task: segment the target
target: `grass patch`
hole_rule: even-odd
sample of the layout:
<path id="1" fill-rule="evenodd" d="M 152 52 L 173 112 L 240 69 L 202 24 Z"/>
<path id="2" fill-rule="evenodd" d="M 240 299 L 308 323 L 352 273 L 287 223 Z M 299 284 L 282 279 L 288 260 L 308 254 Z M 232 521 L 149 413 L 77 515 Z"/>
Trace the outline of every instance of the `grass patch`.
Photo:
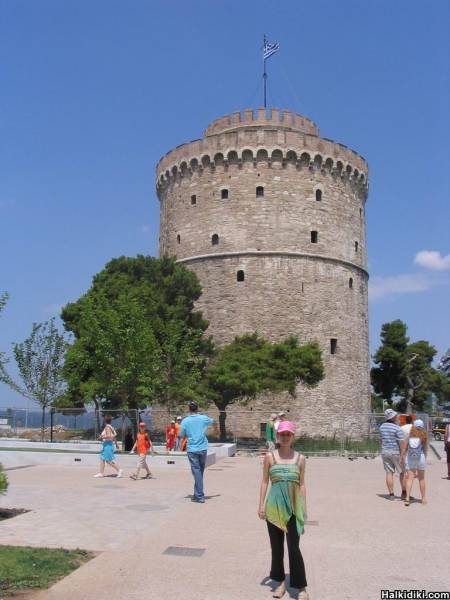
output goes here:
<path id="1" fill-rule="evenodd" d="M 33 548 L 29 547 L 0 546 L 0 596 L 6 593 L 10 594 L 17 591 L 38 588 L 45 588 L 54 582 L 66 576 L 93 557 L 92 553 L 81 550 L 70 551 L 62 549 Z"/>

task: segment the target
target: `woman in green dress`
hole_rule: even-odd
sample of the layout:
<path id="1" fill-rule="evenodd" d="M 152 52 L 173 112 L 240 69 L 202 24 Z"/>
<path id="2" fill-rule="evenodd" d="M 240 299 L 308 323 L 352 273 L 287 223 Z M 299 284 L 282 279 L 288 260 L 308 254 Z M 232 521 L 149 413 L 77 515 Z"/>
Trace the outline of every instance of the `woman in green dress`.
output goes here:
<path id="1" fill-rule="evenodd" d="M 290 576 L 290 586 L 299 590 L 298 600 L 308 600 L 307 585 L 304 563 L 299 546 L 299 539 L 304 530 L 304 524 L 306 517 L 306 490 L 304 481 L 305 471 L 305 457 L 291 448 L 295 438 L 295 424 L 289 421 L 282 421 L 279 426 L 277 434 L 279 449 L 266 454 L 263 470 L 263 476 L 260 489 L 260 498 L 258 512 L 258 516 L 267 522 L 272 554 L 270 578 L 278 583 L 273 598 L 281 598 L 286 593 L 284 562 L 284 538 L 286 533 L 289 558 Z M 271 485 L 268 494 L 269 481 Z"/>

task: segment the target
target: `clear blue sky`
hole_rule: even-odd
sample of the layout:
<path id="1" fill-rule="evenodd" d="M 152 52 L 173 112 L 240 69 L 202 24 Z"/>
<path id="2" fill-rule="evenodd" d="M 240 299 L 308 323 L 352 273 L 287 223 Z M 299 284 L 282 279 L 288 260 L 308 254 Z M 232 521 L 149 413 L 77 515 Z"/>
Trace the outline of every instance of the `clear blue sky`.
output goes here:
<path id="1" fill-rule="evenodd" d="M 377 347 L 381 323 L 400 317 L 407 322 L 411 339 L 428 339 L 442 354 L 450 345 L 450 206 L 450 70 L 450 3 L 446 0 L 407 0 L 242 1 L 72 0 L 2 0 L 0 26 L 0 225 L 1 254 L 0 290 L 7 290 L 12 296 L 0 322 L 0 349 L 10 352 L 12 341 L 23 341 L 33 324 L 58 314 L 61 306 L 78 298 L 89 286 L 92 277 L 113 256 L 157 253 L 159 207 L 155 192 L 155 164 L 173 146 L 200 137 L 207 123 L 220 115 L 261 104 L 261 34 L 281 43 L 281 51 L 269 60 L 270 104 L 299 111 L 318 123 L 322 135 L 348 145 L 366 157 L 370 166 L 370 189 L 367 214 L 371 292 L 370 313 L 371 351 Z M 19 397 L 0 385 L 0 406 L 23 404 Z"/>

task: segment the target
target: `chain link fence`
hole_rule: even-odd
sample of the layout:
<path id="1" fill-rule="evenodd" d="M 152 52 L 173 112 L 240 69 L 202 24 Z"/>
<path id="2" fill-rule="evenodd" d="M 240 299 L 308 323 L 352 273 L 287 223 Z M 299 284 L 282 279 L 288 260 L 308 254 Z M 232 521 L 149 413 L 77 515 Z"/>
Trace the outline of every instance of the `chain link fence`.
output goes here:
<path id="1" fill-rule="evenodd" d="M 16 437 L 24 440 L 56 442 L 97 440 L 104 426 L 104 417 L 107 413 L 113 417 L 112 424 L 118 435 L 118 439 L 123 441 L 128 433 L 133 439 L 138 425 L 139 414 L 137 410 L 130 410 L 126 411 L 118 410 L 62 409 L 52 408 L 46 411 L 43 419 L 42 411 L 22 408 L 0 408 L 0 437 Z"/>
<path id="2" fill-rule="evenodd" d="M 132 447 L 139 422 L 144 422 L 151 435 L 152 441 L 157 445 L 165 445 L 167 427 L 179 417 L 183 418 L 186 414 L 178 409 L 155 409 L 150 408 L 143 410 L 133 410 L 53 409 L 46 411 L 43 436 L 44 441 L 58 441 L 97 440 L 103 427 L 104 416 L 109 413 L 113 418 L 112 423 L 118 434 L 118 439 L 123 442 L 125 450 Z M 348 455 L 373 456 L 380 452 L 379 426 L 385 421 L 384 414 L 353 414 L 349 416 L 330 414 L 307 416 L 286 413 L 288 419 L 300 424 L 297 430 L 296 447 L 306 454 L 313 456 L 344 456 Z M 252 452 L 265 450 L 267 446 L 266 439 L 266 426 L 269 416 L 265 411 L 233 409 L 228 411 L 219 411 L 213 406 L 206 411 L 214 420 L 214 424 L 208 428 L 207 435 L 210 442 L 220 443 L 227 442 L 235 443 L 238 450 Z M 0 437 L 14 437 L 38 441 L 42 440 L 42 412 L 38 410 L 17 408 L 0 408 Z M 434 419 L 426 414 L 416 414 L 424 421 L 426 429 L 431 434 Z"/>

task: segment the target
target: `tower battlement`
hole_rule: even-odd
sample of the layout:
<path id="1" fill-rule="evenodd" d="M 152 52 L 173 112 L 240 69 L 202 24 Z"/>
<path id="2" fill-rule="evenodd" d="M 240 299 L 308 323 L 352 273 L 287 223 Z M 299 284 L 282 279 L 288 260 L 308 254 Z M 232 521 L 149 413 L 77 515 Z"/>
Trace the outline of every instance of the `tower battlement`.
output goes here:
<path id="1" fill-rule="evenodd" d="M 244 127 L 274 127 L 278 129 L 285 129 L 293 131 L 299 131 L 308 135 L 319 136 L 319 131 L 316 125 L 309 119 L 299 114 L 286 110 L 280 110 L 276 108 L 267 109 L 260 108 L 255 111 L 252 109 L 247 109 L 229 114 L 215 120 L 209 125 L 205 131 L 205 137 L 238 129 Z"/>
<path id="2" fill-rule="evenodd" d="M 358 183 L 360 187 L 367 188 L 368 166 L 364 158 L 358 153 L 344 145 L 319 136 L 319 130 L 313 122 L 303 116 L 287 111 L 260 108 L 256 111 L 249 109 L 227 115 L 212 122 L 205 131 L 205 137 L 179 146 L 172 150 L 162 157 L 157 166 L 157 181 L 158 191 L 167 184 L 177 180 L 179 176 L 209 168 L 214 169 L 220 166 L 226 168 L 230 165 L 251 162 L 256 166 L 258 162 L 266 161 L 270 164 L 279 161 L 285 166 L 289 163 L 296 165 L 299 169 L 309 166 L 313 169 L 323 169 L 347 180 Z"/>

